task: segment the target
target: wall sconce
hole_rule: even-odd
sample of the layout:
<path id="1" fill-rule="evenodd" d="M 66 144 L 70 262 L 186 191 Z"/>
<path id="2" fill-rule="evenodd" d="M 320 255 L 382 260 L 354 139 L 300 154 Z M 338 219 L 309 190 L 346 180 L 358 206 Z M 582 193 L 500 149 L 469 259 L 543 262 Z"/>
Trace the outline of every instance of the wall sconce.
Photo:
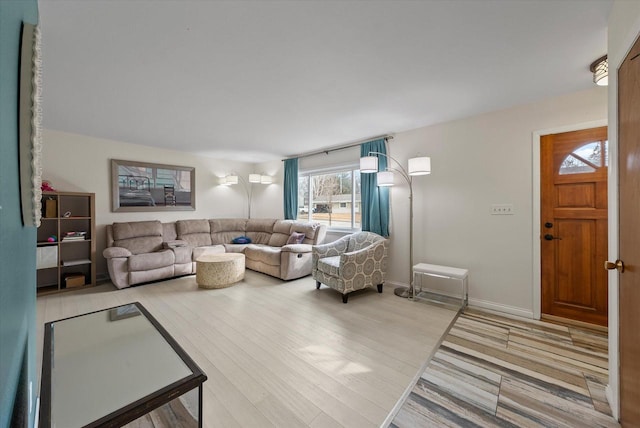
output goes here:
<path id="1" fill-rule="evenodd" d="M 596 85 L 601 86 L 608 86 L 608 62 L 607 55 L 605 55 L 593 62 L 590 67 L 590 71 L 593 73 L 593 81 Z"/>
<path id="2" fill-rule="evenodd" d="M 367 157 L 360 157 L 360 173 L 376 173 L 377 185 L 381 187 L 389 187 L 394 185 L 394 171 L 400 174 L 408 183 L 410 192 L 409 199 L 410 203 L 409 234 L 409 287 L 398 287 L 394 290 L 394 294 L 400 297 L 411 298 L 415 297 L 415 291 L 413 281 L 413 199 L 412 176 L 426 175 L 431 173 L 431 157 L 419 157 L 408 159 L 408 170 L 405 170 L 399 162 L 391 156 L 378 152 L 369 152 Z M 389 167 L 384 171 L 378 171 L 378 156 L 382 156 L 396 163 L 398 168 Z"/>

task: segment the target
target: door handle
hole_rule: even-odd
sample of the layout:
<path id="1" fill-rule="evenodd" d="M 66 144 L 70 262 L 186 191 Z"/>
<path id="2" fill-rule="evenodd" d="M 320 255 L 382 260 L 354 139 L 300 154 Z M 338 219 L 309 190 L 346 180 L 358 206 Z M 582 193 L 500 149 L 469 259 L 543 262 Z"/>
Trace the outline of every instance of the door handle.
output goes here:
<path id="1" fill-rule="evenodd" d="M 604 265 L 605 269 L 610 270 L 614 270 L 614 269 L 619 271 L 619 273 L 623 273 L 625 269 L 624 263 L 623 261 L 618 259 L 615 262 L 605 261 Z"/>
<path id="2" fill-rule="evenodd" d="M 563 238 L 557 237 L 552 236 L 554 235 L 549 234 L 545 234 L 544 237 L 544 239 L 550 241 L 556 239 L 556 240 L 560 240 Z"/>

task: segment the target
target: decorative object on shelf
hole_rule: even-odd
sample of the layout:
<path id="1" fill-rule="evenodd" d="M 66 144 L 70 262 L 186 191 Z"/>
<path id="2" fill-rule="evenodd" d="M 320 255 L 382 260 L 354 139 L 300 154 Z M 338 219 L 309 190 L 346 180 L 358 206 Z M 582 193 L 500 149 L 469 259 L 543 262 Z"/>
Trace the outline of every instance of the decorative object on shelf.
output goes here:
<path id="1" fill-rule="evenodd" d="M 57 211 L 57 200 L 53 198 L 50 197 L 45 200 L 45 218 L 55 218 L 58 216 Z"/>
<path id="2" fill-rule="evenodd" d="M 66 233 L 64 237 L 62 239 L 63 243 L 65 241 L 70 241 L 85 240 L 86 236 L 86 232 L 84 231 L 71 231 Z"/>
<path id="3" fill-rule="evenodd" d="M 178 211 L 195 210 L 195 168 L 190 167 L 111 159 L 112 198 L 112 211 L 117 212 L 150 211 Z"/>
<path id="4" fill-rule="evenodd" d="M 248 202 L 248 213 L 247 217 L 251 219 L 251 210 L 252 190 L 253 192 L 252 184 L 256 183 L 263 184 L 271 184 L 273 181 L 272 177 L 267 175 L 255 174 L 251 173 L 249 176 L 248 182 L 241 176 L 235 174 L 227 175 L 221 179 L 220 184 L 225 185 L 234 185 L 240 182 L 245 190 L 247 194 Z"/>
<path id="5" fill-rule="evenodd" d="M 64 218 L 68 218 L 71 217 L 72 214 L 71 211 L 66 211 L 63 215 Z"/>
<path id="6" fill-rule="evenodd" d="M 41 165 L 42 139 L 41 131 L 42 127 L 42 109 L 41 105 L 42 95 L 42 72 L 41 39 L 39 26 L 23 23 L 22 28 L 21 59 L 20 68 L 19 133 L 20 185 L 22 216 L 24 226 L 39 226 L 41 217 L 41 198 L 42 194 L 41 185 L 42 170 Z"/>
<path id="7" fill-rule="evenodd" d="M 369 152 L 367 156 L 360 158 L 360 173 L 377 173 L 378 186 L 394 186 L 394 171 L 405 179 L 409 186 L 409 203 L 410 207 L 409 222 L 409 287 L 397 287 L 393 292 L 398 296 L 412 299 L 414 294 L 413 271 L 413 197 L 412 176 L 426 175 L 431 173 L 431 157 L 419 157 L 408 159 L 408 170 L 403 167 L 397 160 L 389 155 L 378 152 Z M 378 156 L 382 156 L 396 163 L 398 168 L 391 167 L 387 167 L 385 171 L 378 171 Z"/>
<path id="8" fill-rule="evenodd" d="M 56 235 L 52 235 L 47 238 L 47 242 L 57 242 L 57 237 Z"/>
<path id="9" fill-rule="evenodd" d="M 51 183 L 47 180 L 42 180 L 41 186 L 41 190 L 44 192 L 55 192 L 56 190 L 52 187 Z"/>
<path id="10" fill-rule="evenodd" d="M 607 55 L 604 55 L 593 62 L 590 66 L 590 70 L 593 74 L 593 81 L 596 85 L 601 86 L 608 86 L 608 62 Z"/>

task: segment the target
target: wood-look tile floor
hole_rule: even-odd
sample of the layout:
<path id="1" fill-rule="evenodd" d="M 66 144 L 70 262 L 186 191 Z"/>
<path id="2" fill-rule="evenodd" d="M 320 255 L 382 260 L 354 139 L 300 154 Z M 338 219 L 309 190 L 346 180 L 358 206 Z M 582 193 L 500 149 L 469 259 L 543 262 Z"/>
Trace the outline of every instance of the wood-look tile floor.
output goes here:
<path id="1" fill-rule="evenodd" d="M 595 330 L 532 320 L 517 320 L 468 309 L 458 318 L 392 422 L 390 427 L 539 427 L 610 427 L 619 426 L 612 416 L 604 391 L 608 378 L 607 333 Z"/>
<path id="2" fill-rule="evenodd" d="M 196 286 L 195 275 L 119 290 L 110 284 L 58 294 L 42 296 L 37 298 L 38 366 L 40 366 L 45 322 L 137 301 L 142 303 L 207 374 L 203 392 L 204 428 L 277 427 L 347 428 L 381 427 L 422 368 L 426 359 L 435 351 L 443 335 L 457 314 L 452 310 L 422 305 L 395 296 L 390 285 L 380 294 L 374 289 L 363 290 L 350 296 L 348 304 L 343 304 L 339 293 L 324 286 L 318 291 L 311 276 L 287 282 L 247 270 L 244 280 L 229 288 L 205 290 Z"/>

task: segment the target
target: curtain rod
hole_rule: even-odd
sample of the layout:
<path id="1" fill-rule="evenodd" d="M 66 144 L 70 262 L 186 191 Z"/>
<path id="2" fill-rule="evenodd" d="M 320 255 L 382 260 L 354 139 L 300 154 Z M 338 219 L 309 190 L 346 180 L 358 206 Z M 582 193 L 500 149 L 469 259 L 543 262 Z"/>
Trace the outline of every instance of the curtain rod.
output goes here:
<path id="1" fill-rule="evenodd" d="M 372 137 L 354 142 L 344 145 L 336 146 L 323 150 L 301 154 L 302 155 L 292 156 L 282 159 L 283 162 L 289 159 L 302 158 L 323 154 L 328 154 L 331 152 L 337 151 L 361 145 L 363 143 L 372 141 L 383 138 L 386 140 L 394 139 L 393 135 L 379 135 L 381 136 Z"/>

